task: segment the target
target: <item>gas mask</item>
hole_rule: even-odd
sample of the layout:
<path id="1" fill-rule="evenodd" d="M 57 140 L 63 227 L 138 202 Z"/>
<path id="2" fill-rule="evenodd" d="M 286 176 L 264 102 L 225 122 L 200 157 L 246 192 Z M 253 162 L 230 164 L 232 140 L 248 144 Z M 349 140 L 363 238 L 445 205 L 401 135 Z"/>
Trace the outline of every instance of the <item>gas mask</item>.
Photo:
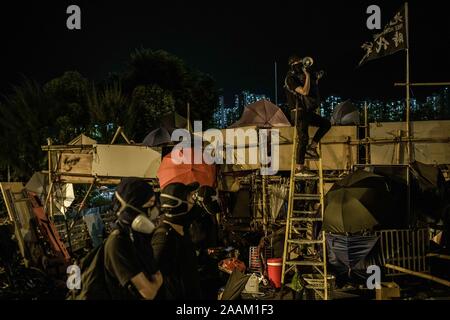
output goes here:
<path id="1" fill-rule="evenodd" d="M 121 214 L 128 208 L 139 214 L 132 220 L 131 225 L 132 230 L 138 232 L 145 234 L 150 234 L 154 231 L 155 225 L 151 222 L 146 213 L 139 209 L 129 204 L 120 196 L 118 192 L 115 192 L 116 199 L 120 202 L 121 206 L 117 213 L 119 220 Z M 130 224 L 128 220 L 121 219 L 122 223 Z"/>
<path id="2" fill-rule="evenodd" d="M 208 192 L 199 193 L 201 192 L 196 192 L 193 197 L 196 204 L 198 205 L 208 213 L 208 214 L 213 216 L 220 212 L 219 201 L 218 193 L 217 189 L 214 189 L 210 188 L 211 194 L 206 193 Z M 212 192 L 213 189 L 213 194 Z"/>
<path id="3" fill-rule="evenodd" d="M 189 202 L 185 200 L 182 200 L 177 197 L 167 194 L 162 193 L 160 197 L 171 200 L 175 203 L 174 204 L 164 203 L 161 207 L 163 211 L 165 216 L 165 220 L 175 224 L 185 226 L 189 226 L 195 220 L 196 216 L 195 212 L 191 210 L 188 210 Z"/>

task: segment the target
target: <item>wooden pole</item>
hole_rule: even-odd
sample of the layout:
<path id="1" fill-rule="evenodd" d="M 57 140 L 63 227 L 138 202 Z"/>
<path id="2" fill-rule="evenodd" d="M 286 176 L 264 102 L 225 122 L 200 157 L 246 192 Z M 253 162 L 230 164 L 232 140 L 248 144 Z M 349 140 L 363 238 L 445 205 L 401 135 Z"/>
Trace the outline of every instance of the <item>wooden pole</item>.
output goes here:
<path id="1" fill-rule="evenodd" d="M 450 281 L 433 276 L 422 272 L 418 272 L 414 271 L 404 268 L 390 264 L 385 264 L 385 267 L 391 269 L 419 277 L 429 280 L 439 283 L 448 287 L 450 287 Z"/>

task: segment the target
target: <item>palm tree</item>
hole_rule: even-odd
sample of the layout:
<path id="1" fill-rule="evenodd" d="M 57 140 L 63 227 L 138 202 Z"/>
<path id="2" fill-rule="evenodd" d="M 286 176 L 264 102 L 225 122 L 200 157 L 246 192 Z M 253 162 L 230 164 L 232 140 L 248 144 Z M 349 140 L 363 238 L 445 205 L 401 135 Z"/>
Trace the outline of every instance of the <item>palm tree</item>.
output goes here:
<path id="1" fill-rule="evenodd" d="M 31 176 L 34 171 L 42 169 L 45 163 L 44 154 L 41 149 L 41 145 L 46 144 L 46 137 L 56 136 L 52 126 L 52 118 L 53 110 L 48 98 L 37 83 L 26 78 L 22 85 L 13 87 L 13 93 L 5 98 L 5 103 L 0 106 L 0 132 L 1 158 L 0 162 L 10 165 L 12 172 L 13 179 L 19 179 Z"/>

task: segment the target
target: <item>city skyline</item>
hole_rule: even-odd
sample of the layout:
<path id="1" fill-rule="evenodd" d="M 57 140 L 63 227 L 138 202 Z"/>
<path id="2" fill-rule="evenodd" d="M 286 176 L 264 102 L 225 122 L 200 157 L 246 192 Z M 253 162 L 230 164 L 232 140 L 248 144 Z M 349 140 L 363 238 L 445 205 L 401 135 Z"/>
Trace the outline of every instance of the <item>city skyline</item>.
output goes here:
<path id="1" fill-rule="evenodd" d="M 368 111 L 369 121 L 404 121 L 405 105 L 404 99 L 350 99 L 335 95 L 331 95 L 322 99 L 320 111 L 323 116 L 330 118 L 332 113 L 336 106 L 345 101 L 350 100 L 358 109 L 362 113 L 366 102 L 368 105 Z M 450 87 L 444 87 L 434 92 L 423 99 L 411 98 L 411 111 L 413 116 L 412 120 L 416 121 L 425 120 L 450 120 Z M 219 96 L 217 109 L 214 115 L 214 122 L 217 127 L 221 128 L 225 128 L 239 119 L 245 106 L 256 101 L 267 98 L 270 102 L 270 97 L 260 91 L 258 94 L 253 93 L 248 90 L 243 90 L 237 94 L 233 92 L 234 103 L 227 103 L 223 95 Z M 285 113 L 288 117 L 288 110 L 286 102 L 277 104 Z M 236 98 L 241 96 L 241 100 Z"/>

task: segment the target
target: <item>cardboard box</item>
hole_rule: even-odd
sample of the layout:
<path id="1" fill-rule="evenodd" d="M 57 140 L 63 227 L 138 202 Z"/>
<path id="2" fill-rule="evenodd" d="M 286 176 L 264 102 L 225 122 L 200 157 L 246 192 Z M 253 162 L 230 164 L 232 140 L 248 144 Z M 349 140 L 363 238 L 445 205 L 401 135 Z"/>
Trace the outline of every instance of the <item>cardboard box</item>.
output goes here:
<path id="1" fill-rule="evenodd" d="M 396 283 L 392 282 L 382 282 L 381 285 L 381 289 L 376 289 L 376 300 L 390 300 L 393 298 L 400 298 L 400 288 Z"/>

